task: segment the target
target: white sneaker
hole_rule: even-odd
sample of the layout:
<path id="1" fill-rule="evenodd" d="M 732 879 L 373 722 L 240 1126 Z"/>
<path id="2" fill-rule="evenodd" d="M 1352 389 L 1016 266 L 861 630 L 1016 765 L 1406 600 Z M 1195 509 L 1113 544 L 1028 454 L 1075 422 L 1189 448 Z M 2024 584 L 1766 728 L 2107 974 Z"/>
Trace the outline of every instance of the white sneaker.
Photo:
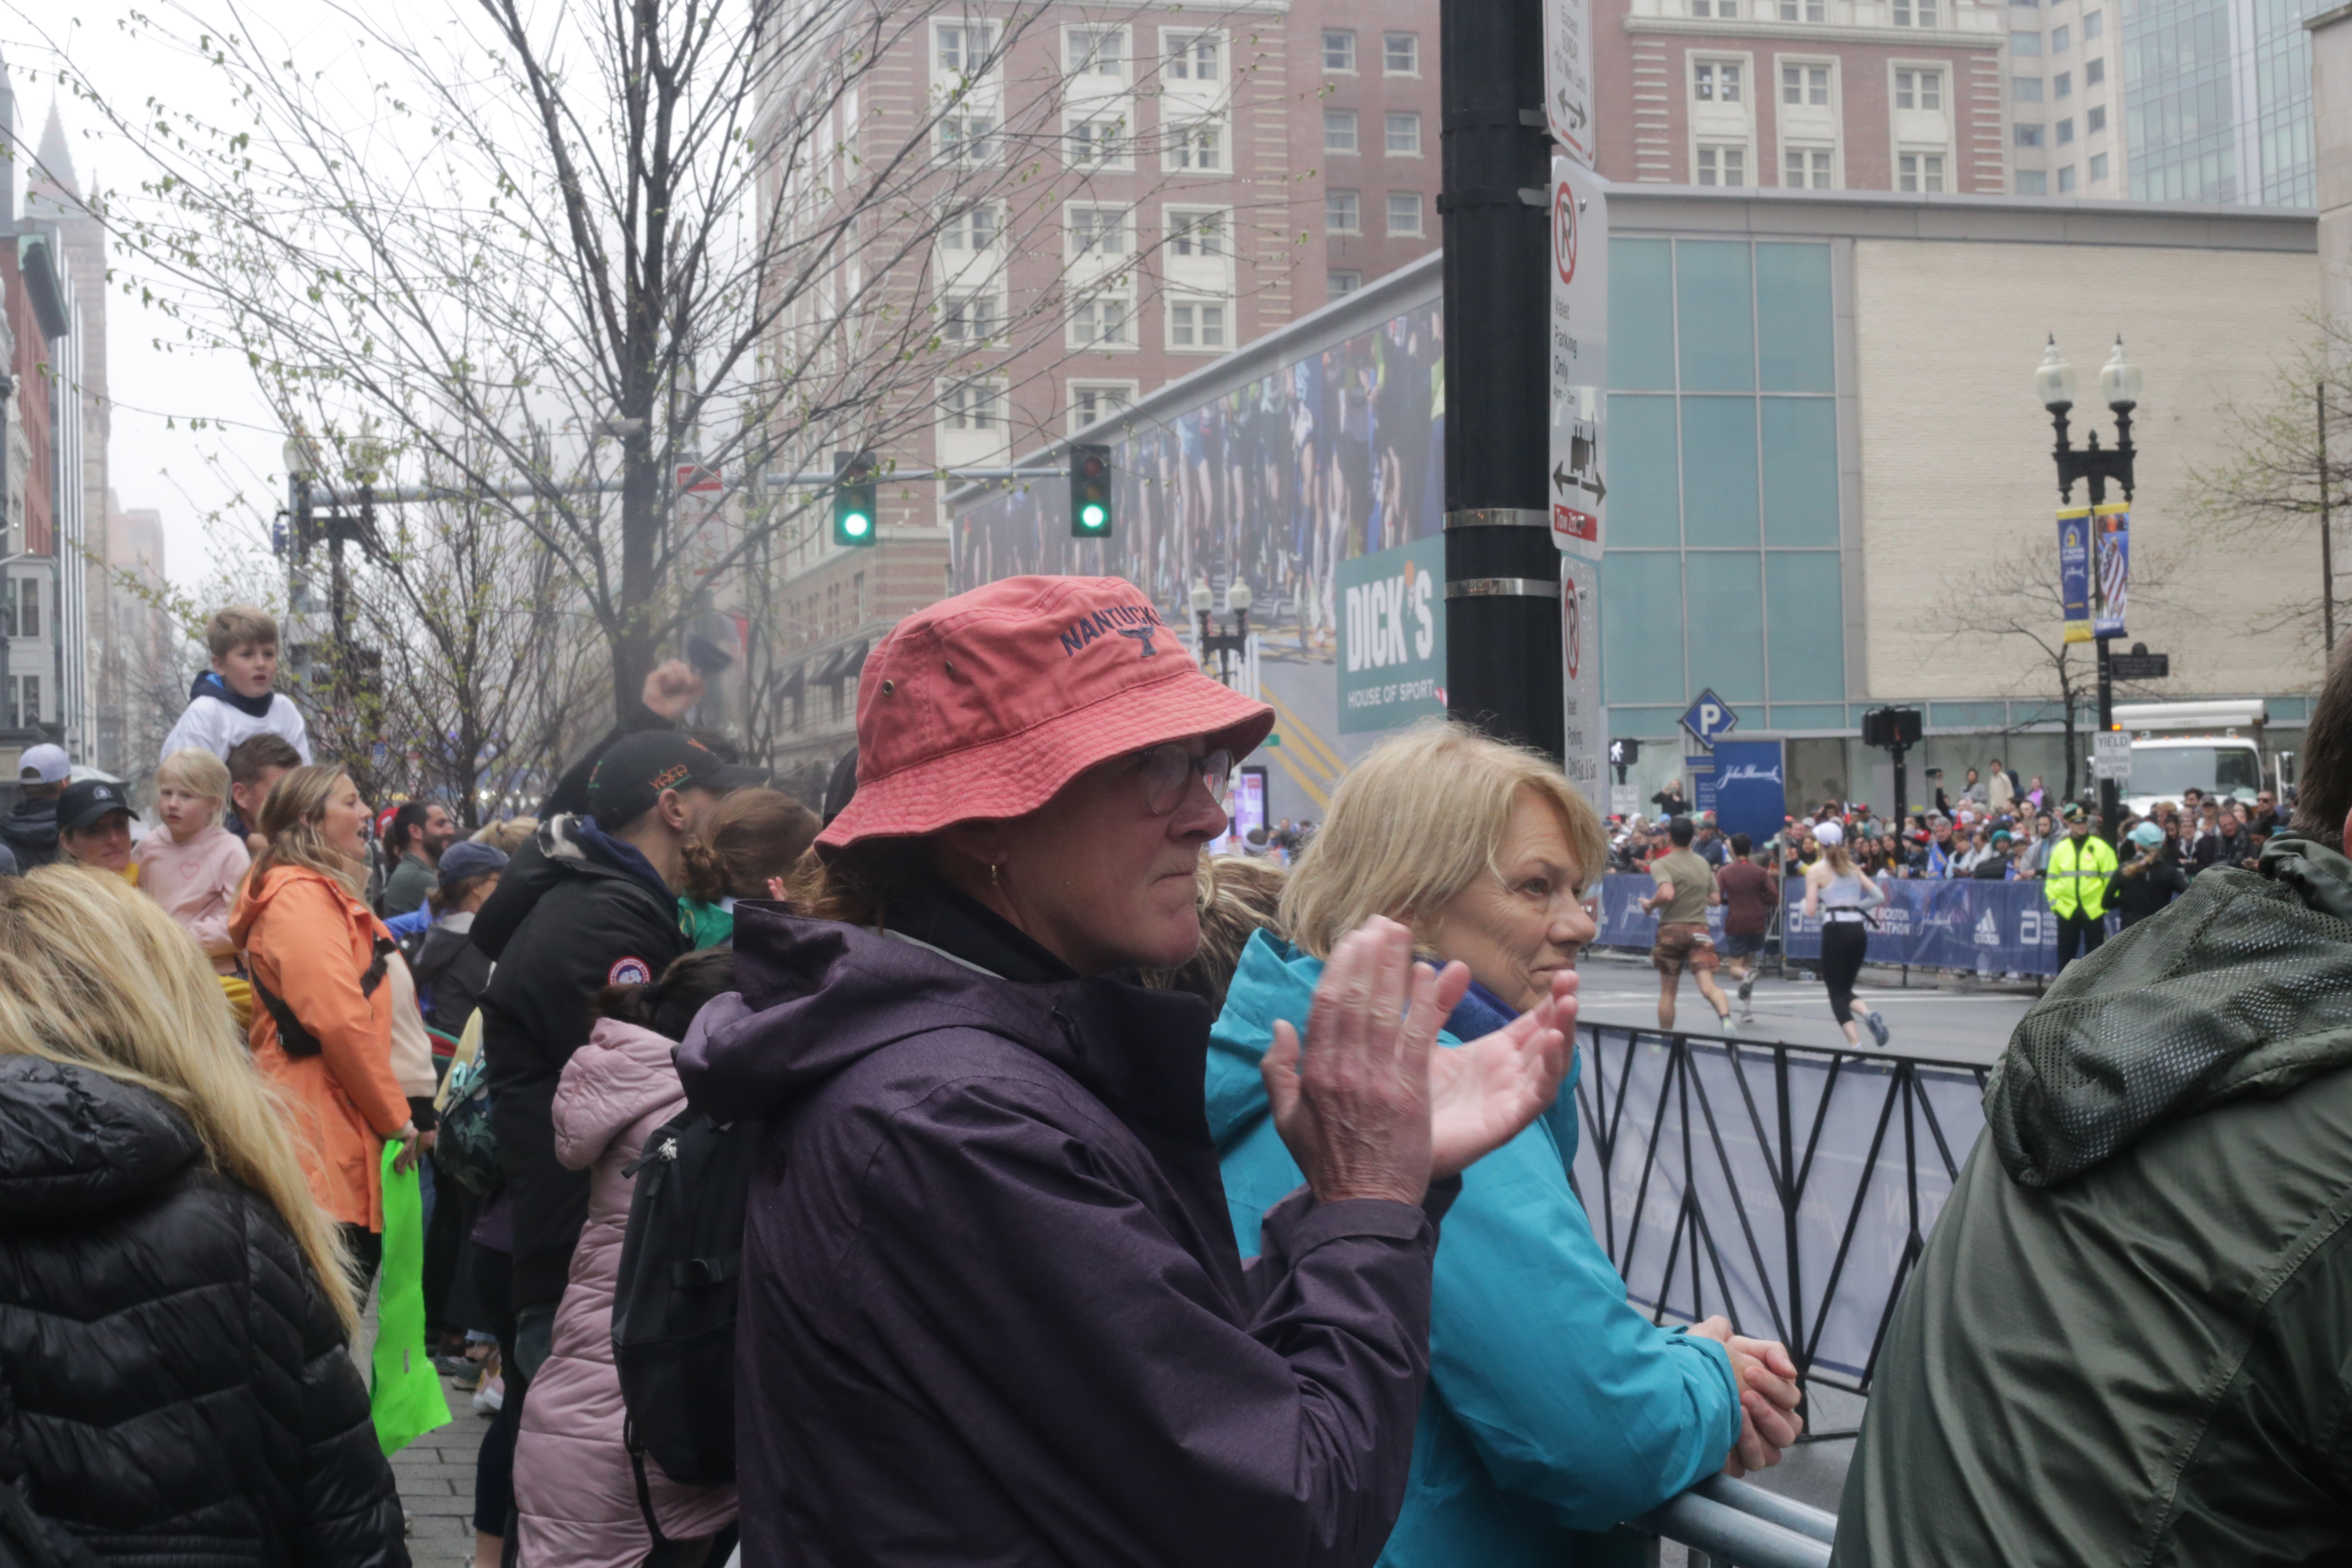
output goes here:
<path id="1" fill-rule="evenodd" d="M 472 1397 L 473 1409 L 477 1415 L 485 1417 L 494 1415 L 503 1408 L 503 1379 L 502 1375 L 490 1380 L 482 1387 L 475 1392 Z"/>

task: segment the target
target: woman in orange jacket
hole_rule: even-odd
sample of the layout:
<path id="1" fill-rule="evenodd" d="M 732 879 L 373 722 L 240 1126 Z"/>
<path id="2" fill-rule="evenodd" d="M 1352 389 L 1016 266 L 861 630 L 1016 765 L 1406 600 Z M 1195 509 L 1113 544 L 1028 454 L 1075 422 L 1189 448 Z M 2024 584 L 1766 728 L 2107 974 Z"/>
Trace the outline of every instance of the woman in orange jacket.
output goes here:
<path id="1" fill-rule="evenodd" d="M 257 999 L 248 1033 L 257 1068 L 282 1091 L 306 1176 L 318 1204 L 341 1226 L 364 1289 L 380 1258 L 383 1209 L 380 1151 L 384 1142 L 398 1140 L 412 1161 L 419 1144 L 418 1126 L 393 1062 L 396 981 L 406 973 L 389 933 L 362 900 L 366 807 L 351 778 L 331 766 L 313 765 L 286 773 L 268 795 L 259 826 L 268 846 L 254 862 L 231 916 L 231 936 L 246 953 Z"/>

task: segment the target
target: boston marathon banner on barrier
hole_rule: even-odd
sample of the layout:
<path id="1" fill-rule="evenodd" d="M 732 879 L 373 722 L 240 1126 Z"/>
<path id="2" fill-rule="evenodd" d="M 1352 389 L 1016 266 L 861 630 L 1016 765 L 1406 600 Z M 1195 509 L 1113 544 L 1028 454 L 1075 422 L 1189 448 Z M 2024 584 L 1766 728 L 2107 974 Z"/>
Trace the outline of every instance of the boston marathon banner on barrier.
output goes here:
<path id="1" fill-rule="evenodd" d="M 1881 879 L 1889 903 L 1871 914 L 1866 955 L 1870 963 L 2034 974 L 2056 973 L 2056 921 L 2047 908 L 2044 884 L 2037 879 L 2013 882 Z M 1656 919 L 1639 910 L 1638 901 L 1653 889 L 1651 878 L 1631 874 L 1613 874 L 1604 878 L 1596 946 L 1648 949 L 1654 941 Z M 1802 887 L 1791 882 L 1782 921 L 1788 958 L 1798 963 L 1817 961 L 1820 955 L 1820 921 L 1804 920 L 1801 910 Z M 1710 929 L 1721 941 L 1720 908 L 1710 910 Z"/>

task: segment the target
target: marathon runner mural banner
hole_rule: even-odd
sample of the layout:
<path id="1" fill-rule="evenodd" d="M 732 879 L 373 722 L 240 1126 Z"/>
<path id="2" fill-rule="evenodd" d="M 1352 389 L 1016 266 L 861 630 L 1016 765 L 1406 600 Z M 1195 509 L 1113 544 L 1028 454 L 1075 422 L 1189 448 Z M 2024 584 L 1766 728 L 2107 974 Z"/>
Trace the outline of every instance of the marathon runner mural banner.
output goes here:
<path id="1" fill-rule="evenodd" d="M 1104 542 L 1069 538 L 1065 479 L 1047 479 L 963 508 L 952 523 L 952 577 L 957 592 L 1013 574 L 1074 573 L 1119 574 L 1145 590 L 1171 626 L 1192 627 L 1188 595 L 1195 581 L 1250 583 L 1265 694 L 1327 736 L 1359 727 L 1340 708 L 1337 669 L 1349 629 L 1342 567 L 1441 539 L 1443 503 L 1443 342 L 1438 305 L 1423 303 L 1160 424 L 1136 420 L 1112 442 L 1115 534 Z M 1410 559 L 1436 584 L 1434 667 L 1407 678 L 1387 672 L 1418 666 L 1419 610 L 1405 607 L 1406 666 L 1377 665 L 1381 686 L 1443 686 L 1443 559 L 1433 551 Z M 1380 730 L 1444 705 L 1382 697 Z M 1353 629 L 1391 638 L 1399 629 L 1393 604 Z M 1404 574 L 1402 565 L 1367 565 L 1346 579 L 1357 586 Z M 1391 642 L 1367 640 L 1366 650 L 1394 654 Z"/>

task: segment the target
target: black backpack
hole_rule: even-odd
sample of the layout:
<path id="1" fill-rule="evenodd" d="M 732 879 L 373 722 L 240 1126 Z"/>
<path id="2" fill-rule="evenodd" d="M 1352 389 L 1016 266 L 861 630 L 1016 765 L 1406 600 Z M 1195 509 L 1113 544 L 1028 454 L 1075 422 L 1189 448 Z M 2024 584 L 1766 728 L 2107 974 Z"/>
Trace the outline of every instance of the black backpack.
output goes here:
<path id="1" fill-rule="evenodd" d="M 644 1494 L 643 1459 L 649 1455 L 674 1482 L 709 1486 L 735 1480 L 735 1337 L 745 1219 L 763 1124 L 749 1120 L 722 1124 L 702 1112 L 688 1109 L 654 1132 L 626 1173 L 635 1182 L 614 1298 L 612 1326 L 614 1357 L 626 1412 L 625 1437 Z"/>

